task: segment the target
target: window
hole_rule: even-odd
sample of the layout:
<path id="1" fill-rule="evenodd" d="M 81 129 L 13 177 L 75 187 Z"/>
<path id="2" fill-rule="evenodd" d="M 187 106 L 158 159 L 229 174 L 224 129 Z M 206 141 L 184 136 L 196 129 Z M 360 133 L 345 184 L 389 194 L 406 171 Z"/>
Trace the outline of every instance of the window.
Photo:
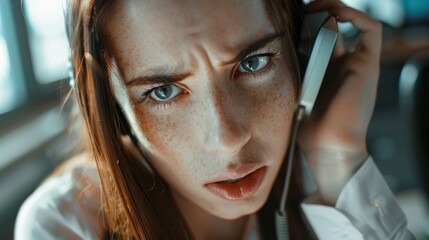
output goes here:
<path id="1" fill-rule="evenodd" d="M 57 80 L 66 78 L 68 75 L 67 63 L 70 55 L 69 52 L 69 46 L 66 33 L 64 18 L 64 14 L 63 1 L 57 0 L 24 0 L 23 5 L 27 26 L 33 68 L 36 80 L 40 83 L 44 84 L 52 82 Z"/>
<path id="2" fill-rule="evenodd" d="M 5 36 L 6 38 L 6 33 L 3 19 L 5 19 L 5 12 L 0 11 L 0 115 L 13 109 L 19 102 L 19 98 L 17 93 L 18 83 L 14 81 L 11 75 L 11 70 L 10 55 L 7 42 Z"/>
<path id="3" fill-rule="evenodd" d="M 9 75 L 10 69 L 9 56 L 8 51 L 5 40 L 3 36 L 4 35 L 2 26 L 2 22 L 0 20 L 0 113 L 4 112 L 10 109 L 14 104 L 14 98 L 12 86 Z"/>
<path id="4" fill-rule="evenodd" d="M 0 2 L 0 118 L 4 118 L 5 115 L 14 116 L 7 113 L 11 112 L 26 111 L 22 108 L 31 108 L 28 104 L 34 104 L 48 97 L 54 97 L 58 92 L 59 85 L 62 84 L 58 80 L 66 79 L 68 75 L 67 63 L 70 55 L 65 29 L 64 19 L 63 0 L 24 0 L 20 1 L 6 0 Z"/>

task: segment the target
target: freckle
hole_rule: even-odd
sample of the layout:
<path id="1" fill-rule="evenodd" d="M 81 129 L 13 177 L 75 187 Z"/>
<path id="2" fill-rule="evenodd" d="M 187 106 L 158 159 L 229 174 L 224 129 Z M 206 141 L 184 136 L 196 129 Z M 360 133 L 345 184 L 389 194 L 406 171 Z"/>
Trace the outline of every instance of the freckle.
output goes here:
<path id="1" fill-rule="evenodd" d="M 229 165 L 228 163 L 227 169 L 230 169 L 231 170 L 236 168 L 237 167 L 237 163 L 230 163 Z"/>
<path id="2" fill-rule="evenodd" d="M 262 111 L 261 116 L 261 120 L 265 120 L 266 119 L 266 115 L 267 115 L 265 111 Z"/>

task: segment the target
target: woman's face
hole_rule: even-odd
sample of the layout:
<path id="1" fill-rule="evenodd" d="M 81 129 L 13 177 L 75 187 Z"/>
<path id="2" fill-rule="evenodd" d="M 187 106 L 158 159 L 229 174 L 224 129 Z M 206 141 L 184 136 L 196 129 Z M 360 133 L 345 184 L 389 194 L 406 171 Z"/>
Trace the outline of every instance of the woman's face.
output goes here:
<path id="1" fill-rule="evenodd" d="M 149 145 L 145 147 L 153 166 L 170 187 L 179 206 L 191 206 L 225 219 L 233 219 L 255 212 L 265 203 L 283 160 L 287 148 L 295 101 L 295 89 L 286 63 L 289 53 L 282 51 L 280 39 L 268 17 L 263 2 L 259 0 L 198 1 L 177 1 L 173 0 L 155 1 L 123 1 L 118 2 L 107 26 L 113 45 L 113 55 L 122 73 L 123 80 L 128 87 L 142 131 Z"/>

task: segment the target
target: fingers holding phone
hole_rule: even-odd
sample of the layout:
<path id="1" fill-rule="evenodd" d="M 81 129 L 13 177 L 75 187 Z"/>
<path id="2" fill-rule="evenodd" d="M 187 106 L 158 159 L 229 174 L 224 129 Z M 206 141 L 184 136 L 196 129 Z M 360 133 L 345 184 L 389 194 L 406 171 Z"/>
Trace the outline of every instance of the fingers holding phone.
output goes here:
<path id="1" fill-rule="evenodd" d="M 337 43 L 336 48 L 332 57 L 318 97 L 314 107 L 314 113 L 303 122 L 298 141 L 309 161 L 324 200 L 329 203 L 334 203 L 339 192 L 347 181 L 368 155 L 365 142 L 366 134 L 374 106 L 379 73 L 379 66 L 381 47 L 381 24 L 359 11 L 346 6 L 342 2 L 335 0 L 316 0 L 307 5 L 306 10 L 311 12 L 318 11 L 327 11 L 341 22 L 350 22 L 361 31 L 361 36 L 354 50 L 345 49 L 341 42 Z M 344 173 L 336 176 L 332 171 Z"/>

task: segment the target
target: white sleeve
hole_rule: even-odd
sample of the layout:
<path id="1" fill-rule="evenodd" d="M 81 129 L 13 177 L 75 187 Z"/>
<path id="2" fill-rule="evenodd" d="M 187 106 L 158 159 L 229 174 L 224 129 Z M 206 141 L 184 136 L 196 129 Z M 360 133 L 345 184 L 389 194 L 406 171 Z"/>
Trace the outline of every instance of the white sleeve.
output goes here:
<path id="1" fill-rule="evenodd" d="M 81 185 L 86 183 L 77 181 L 71 172 L 62 176 L 50 178 L 39 187 L 24 203 L 21 207 L 16 220 L 14 238 L 17 240 L 37 240 L 42 239 L 46 240 L 63 239 L 100 239 L 104 228 L 100 225 L 99 202 L 99 198 L 97 191 L 93 192 L 90 185 Z"/>
<path id="2" fill-rule="evenodd" d="M 356 239 L 377 240 L 381 239 L 394 240 L 405 240 L 414 239 L 413 235 L 407 230 L 407 221 L 394 195 L 389 188 L 370 156 L 361 167 L 347 183 L 338 198 L 336 203 L 335 208 L 327 206 L 303 202 L 301 206 L 309 222 L 319 239 L 333 240 L 338 239 Z"/>

